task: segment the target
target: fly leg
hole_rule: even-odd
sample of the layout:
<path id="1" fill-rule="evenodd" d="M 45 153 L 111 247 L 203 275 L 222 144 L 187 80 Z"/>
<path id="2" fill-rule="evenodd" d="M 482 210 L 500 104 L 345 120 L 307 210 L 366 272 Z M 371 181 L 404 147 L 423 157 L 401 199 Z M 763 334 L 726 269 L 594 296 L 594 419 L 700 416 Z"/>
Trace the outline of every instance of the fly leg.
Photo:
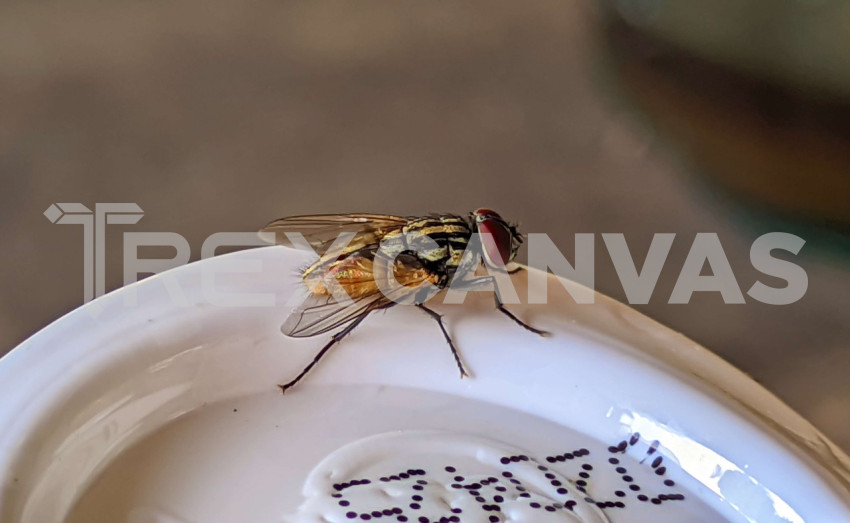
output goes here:
<path id="1" fill-rule="evenodd" d="M 302 379 L 319 361 L 328 351 L 331 347 L 338 343 L 366 318 L 368 313 L 360 316 L 342 330 L 332 336 L 331 340 L 325 345 L 308 365 L 291 381 L 283 385 L 278 385 L 282 392 L 285 393 Z"/>
<path id="2" fill-rule="evenodd" d="M 494 295 L 496 306 L 497 309 L 511 319 L 516 323 L 526 329 L 542 337 L 547 337 L 552 334 L 549 332 L 535 328 L 529 325 L 518 318 L 503 305 L 498 290 L 495 290 Z"/>
<path id="3" fill-rule="evenodd" d="M 516 323 L 529 331 L 544 337 L 551 335 L 548 331 L 537 329 L 529 325 L 518 318 L 504 306 L 497 286 L 495 280 L 492 276 L 482 276 L 461 282 L 458 288 L 462 290 L 473 290 L 476 288 L 492 285 L 493 287 L 495 304 L 497 309 Z"/>
<path id="4" fill-rule="evenodd" d="M 461 375 L 462 379 L 469 376 L 467 372 L 466 372 L 459 355 L 459 353 L 456 348 L 442 321 L 442 315 L 422 304 L 417 304 L 417 307 L 437 321 L 451 350 Z"/>

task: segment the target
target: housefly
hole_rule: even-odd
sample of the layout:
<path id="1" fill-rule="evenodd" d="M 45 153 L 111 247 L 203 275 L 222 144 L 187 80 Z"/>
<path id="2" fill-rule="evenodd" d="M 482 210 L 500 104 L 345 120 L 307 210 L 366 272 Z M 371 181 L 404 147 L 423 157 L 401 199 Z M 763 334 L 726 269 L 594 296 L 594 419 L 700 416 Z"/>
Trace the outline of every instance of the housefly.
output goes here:
<path id="1" fill-rule="evenodd" d="M 490 209 L 478 209 L 466 216 L 437 214 L 421 217 L 406 217 L 377 214 L 328 214 L 285 217 L 269 223 L 261 232 L 275 234 L 276 242 L 294 245 L 293 235 L 306 241 L 313 250 L 325 253 L 300 274 L 308 292 L 306 299 L 286 319 L 280 330 L 289 337 L 311 337 L 339 329 L 306 367 L 291 381 L 279 386 L 284 393 L 300 381 L 334 345 L 351 332 L 371 313 L 401 303 L 415 305 L 437 322 L 451 350 L 462 378 L 468 376 L 457 349 L 444 324 L 441 315 L 424 304 L 435 293 L 448 287 L 470 289 L 483 285 L 494 285 L 492 276 L 474 276 L 476 267 L 470 267 L 467 260 L 473 260 L 472 265 L 486 264 L 489 269 L 508 272 L 507 267 L 514 259 L 524 238 L 515 227 Z M 496 308 L 525 329 L 543 336 L 548 334 L 521 321 L 505 307 L 496 287 L 494 293 Z M 339 243 L 340 237 L 349 240 Z M 340 289 L 346 294 L 340 297 Z"/>

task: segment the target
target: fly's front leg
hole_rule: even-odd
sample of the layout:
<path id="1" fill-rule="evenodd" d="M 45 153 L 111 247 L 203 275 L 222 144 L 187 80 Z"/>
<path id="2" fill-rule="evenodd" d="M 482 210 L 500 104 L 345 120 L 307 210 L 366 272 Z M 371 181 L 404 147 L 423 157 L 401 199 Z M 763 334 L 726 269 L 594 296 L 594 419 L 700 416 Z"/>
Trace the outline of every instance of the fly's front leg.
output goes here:
<path id="1" fill-rule="evenodd" d="M 511 319 L 516 323 L 526 329 L 534 333 L 545 337 L 551 334 L 547 331 L 537 329 L 529 325 L 518 318 L 504 306 L 497 286 L 495 280 L 492 276 L 482 276 L 461 282 L 457 288 L 461 290 L 476 290 L 491 285 L 493 286 L 495 304 L 497 309 Z"/>
<path id="2" fill-rule="evenodd" d="M 550 332 L 538 329 L 529 325 L 518 318 L 504 306 L 499 295 L 498 290 L 495 290 L 494 296 L 497 309 L 510 318 L 519 325 L 528 330 L 543 337 L 547 337 L 551 335 Z"/>

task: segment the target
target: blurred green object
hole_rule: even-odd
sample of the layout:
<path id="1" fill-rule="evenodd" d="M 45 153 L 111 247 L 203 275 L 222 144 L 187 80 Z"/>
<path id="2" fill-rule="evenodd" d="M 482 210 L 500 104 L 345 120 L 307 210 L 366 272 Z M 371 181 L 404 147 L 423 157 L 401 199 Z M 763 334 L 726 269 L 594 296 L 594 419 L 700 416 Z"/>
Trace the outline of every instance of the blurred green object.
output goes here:
<path id="1" fill-rule="evenodd" d="M 671 136 L 686 148 L 687 152 L 712 179 L 736 195 L 789 216 L 850 230 L 850 2 L 841 1 L 707 0 L 681 0 L 676 2 L 634 1 L 607 2 L 603 11 L 605 34 L 618 75 L 631 97 Z"/>

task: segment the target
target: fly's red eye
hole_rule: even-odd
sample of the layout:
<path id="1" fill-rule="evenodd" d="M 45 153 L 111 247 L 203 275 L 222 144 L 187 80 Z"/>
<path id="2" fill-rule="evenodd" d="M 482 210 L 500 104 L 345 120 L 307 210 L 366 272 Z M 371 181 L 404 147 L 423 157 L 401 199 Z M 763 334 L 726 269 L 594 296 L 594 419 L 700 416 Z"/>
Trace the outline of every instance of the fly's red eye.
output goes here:
<path id="1" fill-rule="evenodd" d="M 490 209 L 481 208 L 474 211 L 475 215 L 481 218 L 494 217 L 498 217 L 499 215 L 494 211 Z"/>
<path id="2" fill-rule="evenodd" d="M 510 230 L 502 223 L 496 220 L 486 219 L 478 223 L 478 229 L 482 236 L 483 252 L 486 261 L 491 267 L 504 268 L 510 260 L 511 256 L 512 240 L 512 235 Z"/>

